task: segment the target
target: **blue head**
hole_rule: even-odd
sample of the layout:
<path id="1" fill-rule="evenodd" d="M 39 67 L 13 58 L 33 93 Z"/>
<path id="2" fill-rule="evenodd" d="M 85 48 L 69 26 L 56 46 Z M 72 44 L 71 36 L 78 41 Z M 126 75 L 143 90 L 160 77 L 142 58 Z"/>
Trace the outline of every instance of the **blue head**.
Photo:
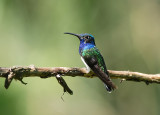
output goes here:
<path id="1" fill-rule="evenodd" d="M 87 33 L 83 34 L 78 34 L 70 33 L 69 34 L 68 32 L 64 34 L 68 34 L 73 35 L 78 37 L 80 41 L 80 44 L 86 44 L 95 45 L 94 37 L 90 34 Z"/>
<path id="2" fill-rule="evenodd" d="M 83 34 L 78 34 L 70 33 L 69 34 L 68 32 L 64 34 L 68 34 L 73 35 L 79 38 L 80 41 L 79 52 L 81 56 L 82 51 L 86 49 L 91 49 L 89 48 L 95 47 L 95 42 L 94 37 L 90 34 L 87 33 Z"/>

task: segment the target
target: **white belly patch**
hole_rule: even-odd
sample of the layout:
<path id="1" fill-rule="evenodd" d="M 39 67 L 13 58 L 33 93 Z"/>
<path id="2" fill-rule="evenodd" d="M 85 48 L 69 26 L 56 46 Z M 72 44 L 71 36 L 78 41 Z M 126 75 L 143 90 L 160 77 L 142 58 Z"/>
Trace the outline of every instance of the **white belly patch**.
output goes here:
<path id="1" fill-rule="evenodd" d="M 89 66 L 88 66 L 82 56 L 81 59 L 85 66 L 86 66 L 87 72 L 88 74 L 91 70 Z"/>

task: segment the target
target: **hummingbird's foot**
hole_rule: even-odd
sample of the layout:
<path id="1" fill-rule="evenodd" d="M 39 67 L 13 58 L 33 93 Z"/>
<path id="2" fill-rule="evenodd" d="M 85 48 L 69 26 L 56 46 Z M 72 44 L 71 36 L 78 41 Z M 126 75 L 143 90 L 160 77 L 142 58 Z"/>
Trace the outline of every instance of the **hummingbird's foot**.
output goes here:
<path id="1" fill-rule="evenodd" d="M 95 77 L 95 73 L 93 71 L 89 71 L 89 72 L 83 75 L 86 77 L 91 78 Z"/>

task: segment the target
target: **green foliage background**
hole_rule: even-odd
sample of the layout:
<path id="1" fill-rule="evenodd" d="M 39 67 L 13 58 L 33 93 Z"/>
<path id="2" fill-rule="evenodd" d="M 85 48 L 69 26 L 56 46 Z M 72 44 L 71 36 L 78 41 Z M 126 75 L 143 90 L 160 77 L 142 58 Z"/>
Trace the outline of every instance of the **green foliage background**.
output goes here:
<path id="1" fill-rule="evenodd" d="M 64 32 L 83 33 L 90 33 L 95 36 L 97 46 L 102 53 L 109 69 L 118 70 L 126 70 L 137 71 L 147 73 L 160 73 L 160 55 L 159 51 L 160 35 L 160 0 L 78 0 L 0 0 L 0 67 L 9 67 L 14 65 L 25 66 L 32 64 L 39 67 L 58 67 L 62 66 L 73 67 L 84 67 L 83 63 L 81 62 L 78 50 L 79 41 L 75 37 L 63 34 Z M 143 83 L 127 82 L 119 83 L 120 80 L 113 80 L 119 88 L 111 94 L 108 94 L 100 80 L 96 78 L 92 79 L 88 79 L 79 77 L 64 77 L 68 84 L 74 92 L 73 96 L 66 94 L 63 97 L 65 101 L 64 102 L 60 99 L 63 92 L 62 88 L 54 78 L 45 79 L 35 78 L 26 78 L 23 80 L 29 84 L 27 85 L 22 85 L 19 81 L 13 82 L 8 90 L 5 90 L 3 86 L 4 80 L 2 77 L 0 80 L 0 115 L 72 115 L 152 115 L 160 115 L 160 92 L 159 85 L 155 84 L 152 84 L 148 86 Z"/>

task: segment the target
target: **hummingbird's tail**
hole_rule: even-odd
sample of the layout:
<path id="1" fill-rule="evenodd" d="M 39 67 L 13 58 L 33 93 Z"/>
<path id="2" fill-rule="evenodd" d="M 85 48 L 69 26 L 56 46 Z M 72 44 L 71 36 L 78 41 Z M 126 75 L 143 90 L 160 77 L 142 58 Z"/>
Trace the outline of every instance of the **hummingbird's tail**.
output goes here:
<path id="1" fill-rule="evenodd" d="M 104 83 L 106 90 L 110 93 L 111 93 L 113 89 L 111 88 L 113 87 L 108 86 L 105 84 Z"/>
<path id="2" fill-rule="evenodd" d="M 105 82 L 104 85 L 106 89 L 108 92 L 111 93 L 113 90 L 117 89 L 117 86 L 113 84 L 113 82 L 111 80 L 107 81 L 107 83 Z M 110 79 L 110 78 L 109 78 Z"/>
<path id="3" fill-rule="evenodd" d="M 110 94 L 112 90 L 113 91 L 115 89 L 117 89 L 116 85 L 114 85 L 114 84 L 111 80 L 109 76 L 108 72 L 104 72 L 100 69 L 99 68 L 97 65 L 94 65 L 91 69 L 93 70 L 96 75 L 97 73 L 97 75 L 103 82 L 105 86 L 107 91 L 108 91 Z"/>
<path id="4" fill-rule="evenodd" d="M 94 65 L 92 68 L 92 69 L 97 75 L 104 83 L 106 90 L 110 93 L 115 89 L 117 89 L 116 85 L 114 85 L 114 84 L 111 80 L 108 72 L 109 71 L 105 72 L 100 69 L 99 68 L 97 65 Z"/>

